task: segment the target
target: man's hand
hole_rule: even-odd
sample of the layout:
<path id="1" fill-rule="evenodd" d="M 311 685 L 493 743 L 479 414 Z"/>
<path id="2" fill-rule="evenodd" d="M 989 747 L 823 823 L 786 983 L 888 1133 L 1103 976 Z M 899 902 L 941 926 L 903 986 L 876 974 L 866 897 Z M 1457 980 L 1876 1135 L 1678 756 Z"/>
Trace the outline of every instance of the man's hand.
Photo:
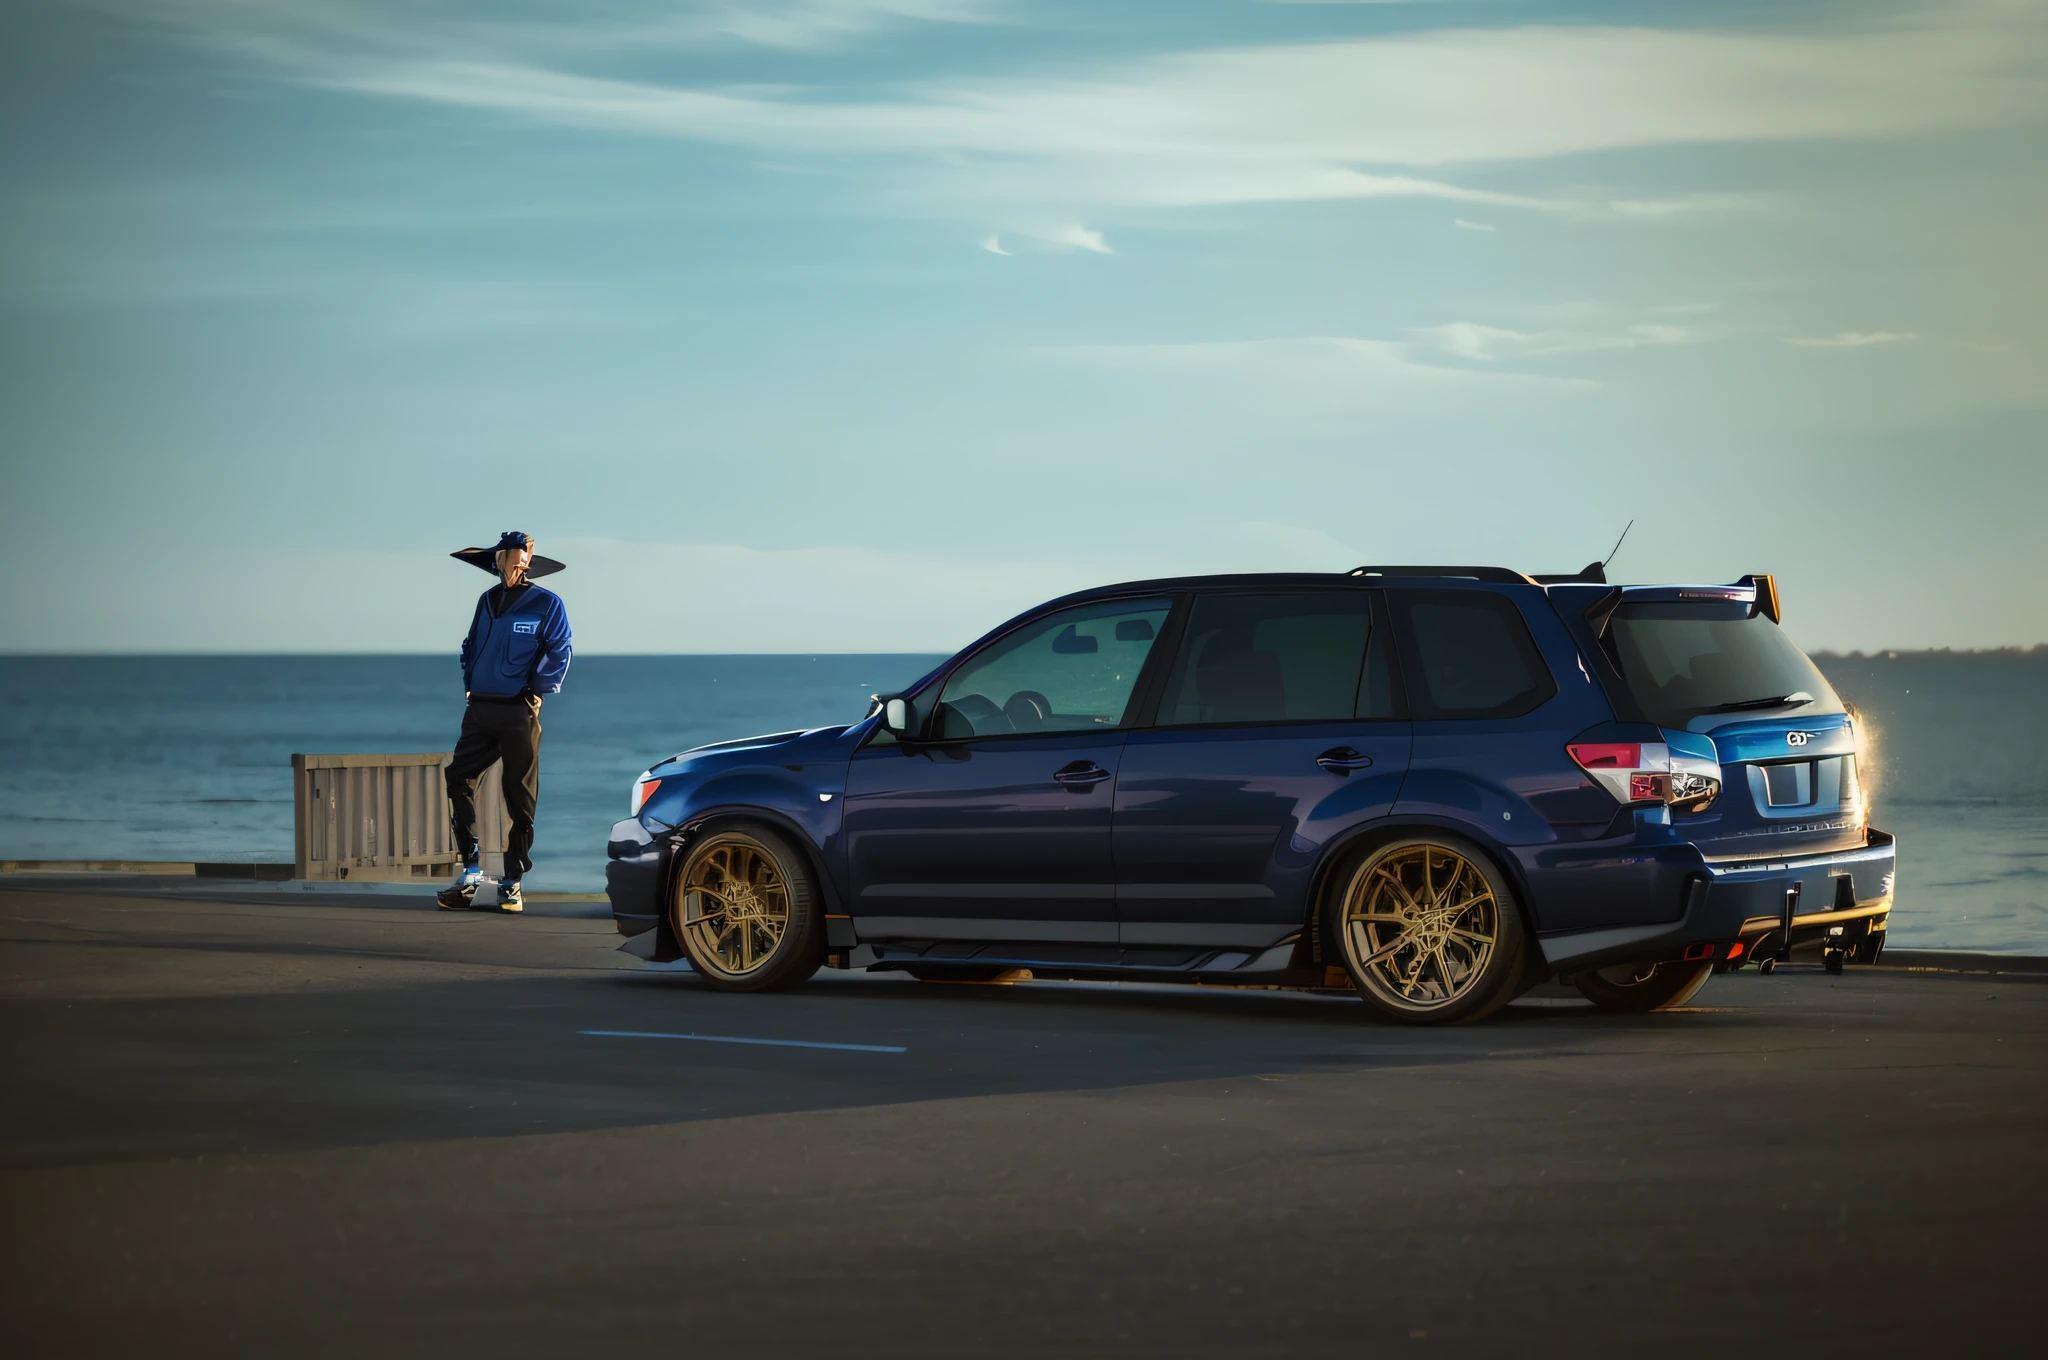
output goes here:
<path id="1" fill-rule="evenodd" d="M 522 696 L 531 714 L 537 717 L 541 709 L 542 699 L 540 695 L 530 692 Z"/>

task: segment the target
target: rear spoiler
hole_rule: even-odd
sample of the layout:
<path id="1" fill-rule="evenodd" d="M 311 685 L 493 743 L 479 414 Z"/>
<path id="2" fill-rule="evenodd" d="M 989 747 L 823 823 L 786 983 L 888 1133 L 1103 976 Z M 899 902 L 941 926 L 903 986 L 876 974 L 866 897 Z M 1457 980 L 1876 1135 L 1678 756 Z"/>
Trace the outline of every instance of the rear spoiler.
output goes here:
<path id="1" fill-rule="evenodd" d="M 1773 574 L 1753 574 L 1744 577 L 1743 581 L 1751 585 L 1755 592 L 1754 601 L 1758 610 L 1768 616 L 1773 623 L 1781 623 L 1781 609 L 1779 596 Z"/>
<path id="2" fill-rule="evenodd" d="M 1630 586 L 1611 590 L 1587 610 L 1588 621 L 1594 625 L 1596 636 L 1603 634 L 1614 611 L 1624 600 L 1647 602 L 1712 601 L 1745 604 L 1777 623 L 1782 623 L 1781 599 L 1772 574 L 1748 574 L 1731 584 L 1714 585 Z"/>
<path id="3" fill-rule="evenodd" d="M 1596 561 L 1581 569 L 1577 574 L 1537 574 L 1532 578 L 1538 585 L 1572 584 L 1607 584 L 1605 563 Z"/>

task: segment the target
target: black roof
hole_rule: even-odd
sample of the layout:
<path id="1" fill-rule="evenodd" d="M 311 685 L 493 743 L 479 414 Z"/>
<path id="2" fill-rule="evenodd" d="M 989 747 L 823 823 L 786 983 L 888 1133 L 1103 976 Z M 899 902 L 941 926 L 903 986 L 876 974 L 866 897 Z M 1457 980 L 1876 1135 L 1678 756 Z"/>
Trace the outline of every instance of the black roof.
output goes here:
<path id="1" fill-rule="evenodd" d="M 1597 563 L 1576 574 L 1532 576 L 1511 569 L 1487 566 L 1369 565 L 1343 573 L 1253 573 L 1198 575 L 1128 581 L 1084 589 L 1035 606 L 1029 613 L 1036 613 L 1045 608 L 1138 594 L 1220 589 L 1330 587 L 1382 588 L 1389 586 L 1418 586 L 1433 582 L 1460 581 L 1531 585 L 1605 583 Z"/>
<path id="2" fill-rule="evenodd" d="M 961 650 L 972 650 L 1047 610 L 1136 595 L 1223 589 L 1351 588 L 1376 590 L 1390 585 L 1415 586 L 1452 581 L 1524 584 L 1529 585 L 1604 583 L 1604 573 L 1596 574 L 1597 564 L 1576 575 L 1533 577 L 1504 568 L 1480 567 L 1367 566 L 1343 573 L 1292 572 L 1197 575 L 1127 581 L 1088 588 L 1042 602 L 1000 624 Z"/>

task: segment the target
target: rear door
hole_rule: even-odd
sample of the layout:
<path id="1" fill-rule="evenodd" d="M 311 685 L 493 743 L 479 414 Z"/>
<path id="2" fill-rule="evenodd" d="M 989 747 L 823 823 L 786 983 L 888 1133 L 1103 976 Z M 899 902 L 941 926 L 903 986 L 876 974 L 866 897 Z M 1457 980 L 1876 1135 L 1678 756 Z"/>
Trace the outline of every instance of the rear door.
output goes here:
<path id="1" fill-rule="evenodd" d="M 1374 591 L 1346 588 L 1266 593 L 1212 593 L 1196 596 L 1151 727 L 1130 733 L 1118 775 L 1114 838 L 1120 939 L 1126 943 L 1266 947 L 1303 928 L 1307 885 L 1326 840 L 1350 824 L 1386 814 L 1396 797 L 1408 759 L 1409 726 L 1396 715 L 1390 660 Z"/>

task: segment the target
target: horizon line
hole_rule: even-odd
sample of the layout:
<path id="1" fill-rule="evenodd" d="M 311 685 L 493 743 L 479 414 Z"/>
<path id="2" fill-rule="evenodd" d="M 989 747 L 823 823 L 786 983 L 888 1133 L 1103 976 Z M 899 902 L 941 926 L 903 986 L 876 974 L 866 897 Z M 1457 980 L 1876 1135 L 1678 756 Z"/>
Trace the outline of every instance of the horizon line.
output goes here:
<path id="1" fill-rule="evenodd" d="M 308 651 L 186 650 L 135 651 L 96 650 L 0 651 L 0 661 L 26 660 L 193 659 L 332 659 L 345 657 L 371 659 L 418 658 L 457 659 L 455 651 Z M 668 651 L 662 652 L 590 651 L 573 654 L 587 659 L 602 658 L 660 659 L 679 658 L 798 657 L 951 657 L 961 650 L 853 651 L 798 649 L 774 651 Z M 2048 641 L 1976 647 L 1886 647 L 1812 650 L 1805 654 L 1814 659 L 1889 659 L 1904 655 L 2025 655 L 2048 650 Z"/>

